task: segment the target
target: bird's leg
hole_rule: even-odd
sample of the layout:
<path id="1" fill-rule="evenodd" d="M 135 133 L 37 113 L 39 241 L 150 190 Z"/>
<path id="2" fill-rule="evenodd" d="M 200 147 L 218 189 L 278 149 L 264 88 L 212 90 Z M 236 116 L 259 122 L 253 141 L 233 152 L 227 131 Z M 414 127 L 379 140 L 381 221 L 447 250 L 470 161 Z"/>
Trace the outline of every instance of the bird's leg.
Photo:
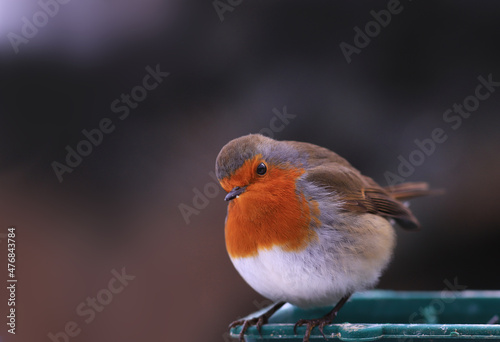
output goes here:
<path id="1" fill-rule="evenodd" d="M 237 326 L 242 325 L 241 331 L 239 335 L 239 341 L 244 342 L 244 334 L 250 326 L 255 325 L 260 335 L 262 325 L 267 323 L 269 318 L 279 309 L 286 303 L 284 302 L 277 302 L 267 311 L 261 315 L 257 317 L 251 319 L 245 320 L 237 320 L 233 322 L 229 325 L 229 330 Z"/>
<path id="2" fill-rule="evenodd" d="M 332 323 L 336 316 L 339 311 L 349 299 L 351 295 L 350 294 L 343 297 L 336 305 L 332 310 L 323 317 L 318 319 L 301 319 L 295 324 L 294 328 L 294 332 L 296 335 L 296 328 L 299 326 L 306 325 L 306 332 L 303 339 L 303 342 L 309 342 L 309 338 L 312 330 L 314 327 L 318 326 L 321 333 L 325 339 L 327 339 L 323 332 L 324 326 Z"/>

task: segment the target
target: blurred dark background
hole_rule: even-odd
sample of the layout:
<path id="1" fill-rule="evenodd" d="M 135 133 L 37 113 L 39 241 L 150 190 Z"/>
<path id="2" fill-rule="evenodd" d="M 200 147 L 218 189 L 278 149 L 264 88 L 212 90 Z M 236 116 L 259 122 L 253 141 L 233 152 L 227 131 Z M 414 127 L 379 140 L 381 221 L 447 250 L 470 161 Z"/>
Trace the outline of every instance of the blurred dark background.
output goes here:
<path id="1" fill-rule="evenodd" d="M 40 14 L 41 4 L 25 0 L 0 3 L 0 233 L 5 234 L 10 226 L 17 227 L 17 334 L 0 333 L 6 341 L 51 341 L 47 334 L 64 331 L 67 322 L 75 321 L 80 331 L 71 341 L 227 341 L 226 324 L 268 303 L 240 279 L 225 251 L 223 226 L 226 208 L 222 189 L 211 186 L 215 159 L 221 147 L 231 139 L 268 128 L 277 110 L 295 115 L 274 138 L 313 142 L 338 152 L 364 173 L 387 186 L 386 172 L 398 173 L 399 155 L 406 159 L 418 148 L 413 140 L 430 138 L 434 129 L 442 129 L 447 137 L 405 180 L 429 182 L 433 188 L 446 188 L 446 195 L 414 200 L 410 206 L 424 227 L 418 234 L 398 229 L 398 245 L 392 265 L 382 277 L 379 288 L 403 290 L 443 290 L 445 279 L 473 289 L 498 289 L 500 278 L 496 253 L 499 241 L 500 143 L 500 86 L 478 105 L 455 131 L 443 118 L 444 112 L 475 94 L 479 75 L 500 82 L 500 3 L 492 1 L 477 3 L 461 1 L 402 1 L 396 14 L 348 63 L 339 45 L 343 42 L 354 45 L 355 27 L 364 28 L 389 2 L 280 1 L 276 2 L 218 1 L 220 16 L 211 1 L 150 0 L 45 2 L 53 16 Z M 53 162 L 64 164 L 68 146 L 74 150 L 85 137 L 81 130 L 95 130 L 106 117 L 116 127 L 70 172 L 63 173 L 61 183 L 53 170 Z M 89 297 L 104 296 L 113 271 L 123 269 L 135 278 L 87 323 L 76 308 Z M 110 105 L 132 91 L 143 98 L 123 121 Z M 148 67 L 170 73 L 155 89 L 142 93 L 140 89 Z M 2 290 L 0 313 L 7 316 L 7 294 Z M 7 244 L 3 234 L 0 241 L 1 258 L 6 258 Z M 194 199 L 197 191 L 208 192 L 211 197 Z M 192 214 L 184 218 L 180 209 L 190 206 Z M 29 29 L 35 18 L 40 27 Z M 32 38 L 23 38 L 23 29 Z"/>

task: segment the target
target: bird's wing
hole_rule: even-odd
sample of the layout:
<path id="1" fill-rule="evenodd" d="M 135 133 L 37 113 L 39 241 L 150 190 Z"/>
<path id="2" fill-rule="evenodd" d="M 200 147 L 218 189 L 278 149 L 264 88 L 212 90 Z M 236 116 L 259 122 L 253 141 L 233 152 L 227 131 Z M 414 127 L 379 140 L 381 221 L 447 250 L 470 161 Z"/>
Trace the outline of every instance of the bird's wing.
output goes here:
<path id="1" fill-rule="evenodd" d="M 369 213 L 392 218 L 402 227 L 406 229 L 420 229 L 420 224 L 415 216 L 411 212 L 399 199 L 406 199 L 430 194 L 426 183 L 406 183 L 384 188 L 379 185 L 372 179 L 363 175 L 346 160 L 334 152 L 326 148 L 307 143 L 297 142 L 289 142 L 298 150 L 307 156 L 308 161 L 306 178 L 315 184 L 335 192 L 342 202 L 342 208 L 346 211 L 362 213 Z"/>
<path id="2" fill-rule="evenodd" d="M 402 203 L 372 180 L 372 179 L 362 175 L 356 169 L 333 163 L 328 163 L 312 168 L 307 171 L 306 180 L 335 192 L 339 199 L 342 203 L 341 208 L 346 211 L 362 213 L 369 213 L 379 215 L 385 217 L 394 218 L 401 227 L 408 229 L 418 229 L 420 226 L 418 221 L 408 208 Z"/>

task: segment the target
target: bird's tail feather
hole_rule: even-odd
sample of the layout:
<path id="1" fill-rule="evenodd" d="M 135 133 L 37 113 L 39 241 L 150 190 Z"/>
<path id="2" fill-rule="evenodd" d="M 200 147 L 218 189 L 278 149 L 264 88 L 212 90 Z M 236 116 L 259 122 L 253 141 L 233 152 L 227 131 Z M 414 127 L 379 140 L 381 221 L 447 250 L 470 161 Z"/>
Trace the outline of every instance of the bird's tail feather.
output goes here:
<path id="1" fill-rule="evenodd" d="M 440 189 L 429 189 L 429 185 L 424 182 L 408 182 L 405 183 L 384 187 L 384 191 L 385 190 L 395 198 L 399 200 L 406 200 L 417 197 L 431 195 L 436 195 L 444 193 L 444 191 Z"/>

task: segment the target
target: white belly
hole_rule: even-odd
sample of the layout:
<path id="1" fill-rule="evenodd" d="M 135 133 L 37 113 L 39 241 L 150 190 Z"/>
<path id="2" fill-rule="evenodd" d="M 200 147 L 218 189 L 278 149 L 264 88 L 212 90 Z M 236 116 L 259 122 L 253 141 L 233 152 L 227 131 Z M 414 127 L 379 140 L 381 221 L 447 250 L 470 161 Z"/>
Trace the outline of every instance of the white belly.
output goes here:
<path id="1" fill-rule="evenodd" d="M 248 284 L 263 296 L 274 301 L 285 301 L 303 308 L 335 305 L 344 295 L 375 286 L 382 271 L 388 263 L 392 254 L 393 240 L 378 249 L 379 254 L 375 258 L 372 254 L 368 257 L 356 250 L 356 246 L 351 245 L 347 248 L 343 248 L 341 236 L 330 233 L 326 236 L 319 236 L 320 241 L 299 252 L 287 252 L 278 247 L 267 250 L 261 250 L 257 256 L 231 259 L 235 267 Z M 389 233 L 383 239 L 393 238 L 392 226 L 384 219 L 385 220 L 383 230 Z M 377 236 L 372 241 L 377 246 Z"/>

